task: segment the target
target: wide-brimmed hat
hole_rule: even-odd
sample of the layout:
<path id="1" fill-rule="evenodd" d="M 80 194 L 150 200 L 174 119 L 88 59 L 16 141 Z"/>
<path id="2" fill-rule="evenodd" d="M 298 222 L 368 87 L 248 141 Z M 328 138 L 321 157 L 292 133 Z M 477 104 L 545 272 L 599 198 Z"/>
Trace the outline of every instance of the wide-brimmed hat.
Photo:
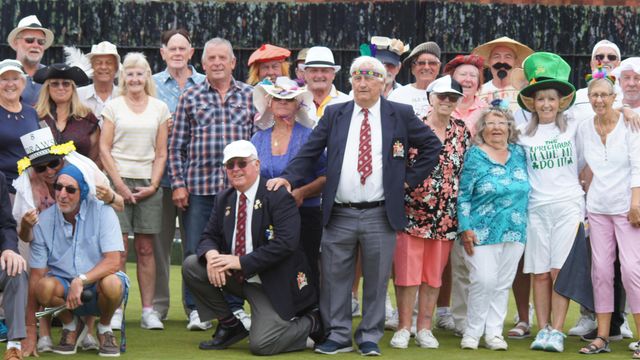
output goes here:
<path id="1" fill-rule="evenodd" d="M 121 58 L 119 54 L 115 45 L 107 41 L 103 41 L 99 43 L 92 45 L 91 52 L 85 55 L 90 60 L 95 56 L 110 55 L 114 56 L 117 60 L 118 65 L 120 64 Z"/>
<path id="2" fill-rule="evenodd" d="M 285 59 L 291 55 L 290 50 L 280 47 L 269 44 L 263 44 L 260 48 L 256 49 L 250 56 L 248 62 L 248 66 L 250 66 L 254 63 L 260 63 L 272 61 L 280 61 Z"/>
<path id="3" fill-rule="evenodd" d="M 25 73 L 22 65 L 18 60 L 10 59 L 5 59 L 0 62 L 0 75 L 8 71 L 14 71 L 19 72 L 19 73 L 24 75 Z"/>
<path id="4" fill-rule="evenodd" d="M 404 44 L 401 40 L 380 36 L 373 36 L 371 39 L 371 45 L 375 45 L 376 49 L 375 55 L 374 57 L 381 61 L 384 64 L 391 64 L 397 67 L 400 63 L 400 59 L 403 54 L 410 50 L 410 46 Z"/>
<path id="5" fill-rule="evenodd" d="M 628 70 L 632 71 L 637 74 L 640 74 L 640 57 L 631 57 L 622 61 L 619 66 L 611 71 L 611 75 L 612 75 L 619 79 L 621 76 L 623 71 L 628 71 Z"/>
<path id="6" fill-rule="evenodd" d="M 314 46 L 308 50 L 306 55 L 305 62 L 301 67 L 304 71 L 307 67 L 329 68 L 333 68 L 336 72 L 341 69 L 341 65 L 336 65 L 332 51 L 329 48 L 321 46 Z"/>
<path id="7" fill-rule="evenodd" d="M 517 61 L 516 60 L 515 66 L 521 66 L 521 65 L 525 58 L 532 54 L 534 51 L 527 46 L 519 42 L 508 37 L 500 37 L 500 38 L 490 41 L 475 48 L 472 52 L 472 54 L 478 55 L 486 59 L 489 59 L 492 52 L 495 47 L 501 46 L 509 48 L 515 53 Z"/>
<path id="8" fill-rule="evenodd" d="M 50 47 L 54 40 L 54 36 L 52 31 L 48 29 L 43 27 L 41 23 L 35 15 L 30 15 L 20 20 L 17 27 L 12 30 L 9 34 L 7 38 L 8 43 L 12 49 L 16 50 L 16 49 L 13 43 L 18 34 L 22 31 L 27 29 L 43 31 L 46 40 L 43 47 L 46 49 Z"/>
<path id="9" fill-rule="evenodd" d="M 49 163 L 53 160 L 61 158 L 71 152 L 76 150 L 75 146 L 72 141 L 62 144 L 56 144 L 52 133 L 50 127 L 45 127 L 21 136 L 20 139 L 27 156 L 21 159 L 17 163 L 18 171 L 20 174 L 25 170 L 31 166 L 35 166 Z"/>
<path id="10" fill-rule="evenodd" d="M 87 85 L 89 83 L 89 79 L 83 70 L 76 66 L 72 66 L 62 63 L 57 63 L 38 70 L 34 75 L 33 80 L 37 83 L 41 84 L 50 79 L 66 79 L 74 81 L 76 87 Z"/>
<path id="11" fill-rule="evenodd" d="M 431 41 L 420 44 L 413 49 L 408 57 L 403 60 L 403 64 L 405 67 L 409 65 L 410 66 L 413 60 L 419 56 L 424 53 L 428 53 L 433 55 L 437 58 L 440 59 L 441 54 L 441 50 L 438 44 L 434 42 Z"/>
<path id="12" fill-rule="evenodd" d="M 575 87 L 568 81 L 571 69 L 568 63 L 557 54 L 545 52 L 536 52 L 524 59 L 523 66 L 524 73 L 529 85 L 520 90 L 518 97 L 518 103 L 522 108 L 534 112 L 534 101 L 533 97 L 536 91 L 547 89 L 556 89 L 561 96 L 559 110 L 563 111 L 572 105 L 575 100 Z"/>
<path id="13" fill-rule="evenodd" d="M 443 73 L 447 73 L 452 75 L 456 68 L 461 65 L 471 65 L 477 67 L 479 71 L 483 71 L 484 63 L 484 58 L 478 55 L 470 54 L 472 55 L 458 55 L 448 62 L 444 67 Z"/>
<path id="14" fill-rule="evenodd" d="M 262 130 L 266 129 L 274 125 L 273 115 L 268 107 L 270 98 L 287 99 L 297 99 L 299 107 L 294 119 L 305 127 L 313 128 L 315 123 L 308 115 L 308 109 L 313 103 L 313 95 L 304 87 L 299 87 L 296 82 L 286 77 L 277 77 L 275 84 L 266 79 L 256 85 L 253 92 L 253 103 L 261 117 L 254 123 Z"/>

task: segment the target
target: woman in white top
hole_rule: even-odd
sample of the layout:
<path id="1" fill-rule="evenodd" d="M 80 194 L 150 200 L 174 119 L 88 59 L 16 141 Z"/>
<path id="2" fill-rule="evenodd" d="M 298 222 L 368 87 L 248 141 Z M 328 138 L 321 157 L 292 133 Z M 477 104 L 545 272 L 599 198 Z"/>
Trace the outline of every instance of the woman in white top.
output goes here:
<path id="1" fill-rule="evenodd" d="M 595 114 L 592 120 L 582 122 L 578 132 L 581 154 L 594 175 L 587 192 L 587 210 L 590 227 L 590 239 L 592 254 L 591 276 L 593 285 L 595 310 L 598 323 L 598 335 L 594 341 L 586 347 L 581 349 L 580 353 L 590 353 L 609 352 L 608 341 L 612 312 L 614 308 L 614 295 L 613 285 L 616 248 L 618 249 L 622 279 L 629 305 L 635 319 L 636 327 L 640 325 L 640 249 L 637 245 L 640 235 L 640 135 L 631 131 L 624 124 L 622 114 L 613 108 L 616 95 L 614 91 L 613 80 L 605 76 L 594 80 L 588 85 L 588 95 Z M 635 350 L 632 358 L 640 358 L 640 350 Z"/>
<path id="2" fill-rule="evenodd" d="M 562 113 L 574 102 L 576 89 L 567 81 L 571 70 L 568 64 L 556 54 L 541 52 L 532 54 L 523 61 L 523 69 L 529 85 L 522 89 L 517 97 L 519 105 L 533 114 L 529 123 L 520 126 L 521 135 L 518 142 L 524 148 L 527 160 L 527 168 L 531 189 L 528 211 L 527 238 L 525 253 L 524 272 L 533 274 L 534 302 L 538 324 L 541 329 L 531 345 L 531 349 L 558 352 L 564 351 L 564 335 L 562 331 L 569 304 L 569 299 L 555 292 L 553 286 L 574 242 L 578 228 L 584 217 L 584 194 L 578 178 L 578 158 L 576 148 L 577 122 L 568 118 Z"/>
<path id="3" fill-rule="evenodd" d="M 100 142 L 101 160 L 116 190 L 125 199 L 125 210 L 118 213 L 125 249 L 121 257 L 121 270 L 125 270 L 128 234 L 133 231 L 135 248 L 137 256 L 137 273 L 143 309 L 141 326 L 146 329 L 162 329 L 163 325 L 152 306 L 155 289 L 155 263 L 152 243 L 160 229 L 162 191 L 159 187 L 167 156 L 168 121 L 171 115 L 166 104 L 155 97 L 155 85 L 151 78 L 151 68 L 142 53 L 128 53 L 124 60 L 120 78 L 120 96 L 111 100 L 106 104 L 102 114 L 104 119 Z M 116 313 L 112 325 L 116 323 L 121 313 Z"/>

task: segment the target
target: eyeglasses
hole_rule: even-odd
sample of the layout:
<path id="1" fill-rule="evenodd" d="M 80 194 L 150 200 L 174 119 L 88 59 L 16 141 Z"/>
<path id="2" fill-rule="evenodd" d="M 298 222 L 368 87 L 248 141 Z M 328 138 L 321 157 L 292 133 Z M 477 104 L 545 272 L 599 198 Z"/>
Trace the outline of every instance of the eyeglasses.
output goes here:
<path id="1" fill-rule="evenodd" d="M 508 126 L 508 122 L 504 121 L 499 121 L 501 122 L 487 122 L 485 123 L 486 127 L 504 127 Z"/>
<path id="2" fill-rule="evenodd" d="M 437 98 L 441 101 L 443 101 L 447 99 L 451 102 L 457 102 L 460 96 L 456 94 L 451 94 L 441 93 L 443 94 L 438 93 L 437 95 L 436 93 Z"/>
<path id="3" fill-rule="evenodd" d="M 617 55 L 613 54 L 606 54 L 608 55 L 600 54 L 596 54 L 595 57 L 595 59 L 599 61 L 603 61 L 605 57 L 610 61 L 615 61 L 618 59 Z"/>
<path id="4" fill-rule="evenodd" d="M 67 88 L 71 87 L 72 83 L 72 81 L 68 80 L 64 80 L 60 81 L 54 80 L 56 81 L 51 81 L 49 84 L 50 87 L 55 88 Z"/>
<path id="5" fill-rule="evenodd" d="M 36 171 L 34 172 L 40 173 L 44 172 L 47 168 L 54 169 L 59 166 L 61 162 L 60 159 L 55 159 L 46 164 L 42 165 L 33 166 L 33 169 Z"/>
<path id="6" fill-rule="evenodd" d="M 65 189 L 68 194 L 75 194 L 78 190 L 78 188 L 74 187 L 69 185 L 65 186 L 58 183 L 55 183 L 53 186 L 55 191 L 60 192 L 63 190 L 61 189 Z"/>
<path id="7" fill-rule="evenodd" d="M 431 67 L 435 67 L 441 64 L 440 63 L 439 61 L 414 61 L 413 60 L 412 65 L 424 66 L 427 65 Z"/>
<path id="8" fill-rule="evenodd" d="M 20 39 L 22 39 L 28 44 L 32 44 L 37 41 L 37 44 L 41 46 L 44 46 L 46 43 L 46 39 L 34 37 L 23 37 Z"/>
<path id="9" fill-rule="evenodd" d="M 241 159 L 237 160 L 230 160 L 225 163 L 225 166 L 227 170 L 233 170 L 236 166 L 236 164 L 239 169 L 244 169 L 251 162 L 255 161 L 255 159 L 246 160 L 244 159 Z"/>
<path id="10" fill-rule="evenodd" d="M 594 99 L 592 100 L 597 100 L 598 98 L 602 98 L 603 100 L 607 98 L 612 95 L 614 94 L 610 93 L 595 93 L 593 94 L 588 94 L 589 98 Z"/>

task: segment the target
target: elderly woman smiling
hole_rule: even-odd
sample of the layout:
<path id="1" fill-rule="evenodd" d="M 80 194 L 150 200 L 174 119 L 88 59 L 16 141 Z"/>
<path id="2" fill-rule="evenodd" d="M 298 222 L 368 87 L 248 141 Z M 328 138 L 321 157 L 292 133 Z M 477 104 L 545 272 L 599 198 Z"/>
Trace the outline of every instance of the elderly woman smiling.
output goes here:
<path id="1" fill-rule="evenodd" d="M 468 300 L 467 324 L 461 344 L 462 349 L 477 349 L 480 337 L 484 334 L 486 347 L 492 350 L 507 350 L 507 345 L 502 335 L 504 319 L 507 311 L 509 290 L 516 274 L 517 266 L 523 252 L 526 238 L 526 226 L 529 186 L 526 168 L 526 160 L 523 149 L 515 143 L 518 137 L 513 117 L 508 108 L 508 101 L 493 100 L 491 107 L 484 111 L 477 124 L 476 146 L 467 151 L 461 176 L 458 198 L 458 230 L 465 253 L 465 261 L 470 273 L 470 282 Z"/>

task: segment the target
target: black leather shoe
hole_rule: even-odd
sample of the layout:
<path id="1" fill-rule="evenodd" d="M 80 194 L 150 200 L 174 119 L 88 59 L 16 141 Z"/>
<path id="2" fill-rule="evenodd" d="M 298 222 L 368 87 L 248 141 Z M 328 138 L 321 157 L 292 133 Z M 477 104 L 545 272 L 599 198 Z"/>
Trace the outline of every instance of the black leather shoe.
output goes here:
<path id="1" fill-rule="evenodd" d="M 226 327 L 218 323 L 218 325 L 212 339 L 207 341 L 204 341 L 199 344 L 199 348 L 203 350 L 220 350 L 225 349 L 230 346 L 247 337 L 249 333 L 244 327 L 242 323 L 239 320 L 236 325 L 232 327 Z"/>
<path id="2" fill-rule="evenodd" d="M 311 320 L 312 324 L 310 331 L 309 337 L 313 340 L 315 344 L 321 344 L 326 340 L 326 336 L 325 331 L 321 317 L 318 308 L 314 308 L 305 315 L 307 317 Z"/>

